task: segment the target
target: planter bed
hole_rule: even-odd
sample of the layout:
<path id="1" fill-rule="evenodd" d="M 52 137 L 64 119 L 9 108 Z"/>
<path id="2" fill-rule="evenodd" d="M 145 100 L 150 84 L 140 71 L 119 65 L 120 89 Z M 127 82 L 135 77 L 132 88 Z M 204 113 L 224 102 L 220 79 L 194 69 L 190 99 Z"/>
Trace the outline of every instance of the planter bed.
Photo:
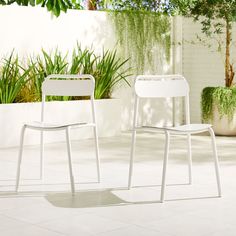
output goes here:
<path id="1" fill-rule="evenodd" d="M 15 104 L 0 104 L 0 148 L 4 148 L 19 145 L 20 131 L 23 123 L 30 121 L 40 121 L 41 103 L 19 103 Z M 81 122 L 86 121 L 92 121 L 90 100 L 81 100 L 77 101 L 53 102 L 46 102 L 45 121 L 52 122 L 64 122 L 77 121 Z M 120 134 L 121 120 L 121 103 L 119 99 L 104 99 L 100 100 L 95 100 L 95 105 L 98 129 L 98 137 L 108 137 L 118 135 Z M 92 128 L 79 128 L 71 131 L 71 139 L 73 140 L 93 138 Z M 53 132 L 45 132 L 45 143 L 60 142 L 65 141 L 65 134 L 61 131 Z M 39 144 L 39 132 L 31 130 L 27 130 L 25 137 L 25 145 L 32 145 Z"/>

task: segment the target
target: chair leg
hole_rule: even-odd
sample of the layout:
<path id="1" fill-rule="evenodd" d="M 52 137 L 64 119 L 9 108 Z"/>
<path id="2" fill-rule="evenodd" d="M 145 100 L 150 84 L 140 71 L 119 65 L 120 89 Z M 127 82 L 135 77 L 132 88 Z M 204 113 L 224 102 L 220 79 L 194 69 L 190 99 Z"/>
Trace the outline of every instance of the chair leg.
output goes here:
<path id="1" fill-rule="evenodd" d="M 136 130 L 134 129 L 132 133 L 132 138 L 131 151 L 130 158 L 129 173 L 128 188 L 129 189 L 131 189 L 132 182 L 133 168 L 134 156 L 135 150 L 136 134 Z"/>
<path id="2" fill-rule="evenodd" d="M 40 179 L 42 180 L 44 177 L 43 169 L 44 163 L 44 133 L 42 130 L 40 133 Z"/>
<path id="3" fill-rule="evenodd" d="M 220 179 L 219 166 L 218 157 L 216 145 L 214 130 L 213 132 L 212 128 L 209 128 L 209 132 L 211 136 L 212 146 L 213 150 L 214 160 L 215 167 L 216 177 L 218 189 L 218 196 L 221 197 L 221 183 Z"/>
<path id="4" fill-rule="evenodd" d="M 189 184 L 192 184 L 192 157 L 191 142 L 191 134 L 187 134 L 187 139 L 188 145 L 187 149 L 188 147 L 187 151 L 188 159 L 188 168 L 189 180 Z"/>
<path id="5" fill-rule="evenodd" d="M 166 131 L 165 134 L 166 138 L 165 139 L 165 147 L 164 158 L 163 165 L 162 178 L 161 195 L 161 201 L 163 204 L 165 195 L 166 179 L 166 173 L 168 161 L 169 149 L 170 139 L 170 135 L 168 131 Z"/>
<path id="6" fill-rule="evenodd" d="M 66 130 L 66 137 L 67 145 L 68 157 L 69 171 L 70 175 L 71 187 L 72 194 L 76 193 L 75 192 L 74 180 L 73 173 L 72 165 L 71 156 L 71 149 L 70 136 L 70 132 L 68 127 Z"/>
<path id="7" fill-rule="evenodd" d="M 98 137 L 97 132 L 97 128 L 95 127 L 93 128 L 94 132 L 95 147 L 96 157 L 97 173 L 98 184 L 99 182 L 100 184 L 100 179 L 101 177 L 100 172 L 101 174 L 100 169 L 100 160 L 99 155 L 100 157 L 99 152 Z"/>
<path id="8" fill-rule="evenodd" d="M 25 128 L 27 127 L 23 126 L 21 131 L 20 140 L 20 144 L 19 151 L 18 160 L 17 169 L 16 180 L 15 189 L 16 193 L 18 191 L 20 176 L 21 164 L 22 160 L 23 148 L 24 140 Z"/>

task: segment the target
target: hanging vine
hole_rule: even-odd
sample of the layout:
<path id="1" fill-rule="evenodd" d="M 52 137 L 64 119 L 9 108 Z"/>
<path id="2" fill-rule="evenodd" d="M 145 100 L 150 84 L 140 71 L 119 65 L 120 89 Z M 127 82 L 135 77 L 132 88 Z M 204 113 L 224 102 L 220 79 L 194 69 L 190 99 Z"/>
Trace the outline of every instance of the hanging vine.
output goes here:
<path id="1" fill-rule="evenodd" d="M 135 71 L 138 73 L 144 73 L 145 71 L 152 72 L 157 72 L 157 70 L 162 70 L 163 67 L 170 62 L 171 34 L 171 18 L 163 14 L 150 12 L 134 11 L 114 11 L 109 13 L 110 18 L 114 24 L 117 41 L 117 45 L 120 49 L 120 52 L 123 56 L 131 58 L 130 62 L 132 67 L 135 67 Z"/>

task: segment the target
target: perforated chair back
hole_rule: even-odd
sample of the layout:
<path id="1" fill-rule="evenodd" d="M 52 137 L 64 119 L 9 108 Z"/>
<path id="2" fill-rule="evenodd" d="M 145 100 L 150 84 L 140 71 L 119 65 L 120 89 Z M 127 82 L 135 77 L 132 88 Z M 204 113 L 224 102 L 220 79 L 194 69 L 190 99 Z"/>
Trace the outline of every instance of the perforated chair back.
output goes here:
<path id="1" fill-rule="evenodd" d="M 178 97 L 182 97 L 187 96 L 189 92 L 189 88 L 188 84 L 186 80 L 183 76 L 179 75 L 140 75 L 136 77 L 135 86 L 135 91 L 137 96 L 143 98 L 151 98 Z"/>

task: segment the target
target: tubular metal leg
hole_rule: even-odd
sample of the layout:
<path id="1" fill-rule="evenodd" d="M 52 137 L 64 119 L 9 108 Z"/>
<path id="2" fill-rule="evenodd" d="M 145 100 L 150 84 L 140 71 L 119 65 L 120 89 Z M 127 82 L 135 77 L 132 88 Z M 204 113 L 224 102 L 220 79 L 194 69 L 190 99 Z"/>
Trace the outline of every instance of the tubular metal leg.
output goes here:
<path id="1" fill-rule="evenodd" d="M 68 157 L 69 171 L 70 175 L 71 187 L 72 194 L 76 193 L 75 192 L 74 180 L 72 167 L 71 154 L 71 149 L 70 136 L 70 132 L 68 127 L 66 130 L 66 137 L 67 145 Z"/>
<path id="2" fill-rule="evenodd" d="M 213 150 L 214 160 L 215 168 L 216 176 L 218 191 L 218 196 L 221 197 L 221 184 L 220 179 L 219 166 L 218 157 L 216 145 L 214 130 L 213 132 L 212 128 L 209 128 L 209 132 L 211 136 L 212 146 Z"/>
<path id="3" fill-rule="evenodd" d="M 100 160 L 99 155 L 100 157 L 99 152 L 98 137 L 97 132 L 97 128 L 95 127 L 93 128 L 94 132 L 95 147 L 96 157 L 97 173 L 97 177 L 99 184 L 100 182 L 100 176 L 101 178 L 100 173 Z"/>
<path id="4" fill-rule="evenodd" d="M 166 137 L 165 142 L 165 149 L 163 165 L 162 178 L 161 195 L 161 202 L 164 202 L 165 191 L 166 183 L 166 173 L 168 161 L 169 149 L 170 139 L 170 135 L 168 131 L 166 131 L 165 134 Z"/>
<path id="5" fill-rule="evenodd" d="M 130 189 L 132 184 L 133 167 L 134 156 L 135 150 L 136 134 L 136 129 L 138 121 L 138 111 L 139 103 L 139 99 L 137 95 L 135 95 L 134 110 L 133 122 L 132 137 L 131 151 L 130 156 L 129 174 L 128 183 L 128 189 Z"/>
<path id="6" fill-rule="evenodd" d="M 44 132 L 42 131 L 40 131 L 40 179 L 43 179 L 44 175 L 43 171 L 44 161 Z"/>
<path id="7" fill-rule="evenodd" d="M 132 137 L 131 151 L 130 158 L 129 174 L 128 189 L 130 189 L 132 184 L 133 167 L 134 156 L 135 150 L 136 134 L 136 130 L 133 130 Z"/>
<path id="8" fill-rule="evenodd" d="M 191 134 L 187 134 L 187 139 L 188 145 L 187 149 L 188 147 L 187 151 L 188 159 L 188 168 L 189 180 L 189 184 L 192 184 L 192 157 L 191 142 Z"/>
<path id="9" fill-rule="evenodd" d="M 26 127 L 24 126 L 23 125 L 21 132 L 20 141 L 19 154 L 18 158 L 17 171 L 16 180 L 15 191 L 17 192 L 18 190 L 20 177 L 20 173 L 22 158 L 23 151 L 24 137 Z"/>

